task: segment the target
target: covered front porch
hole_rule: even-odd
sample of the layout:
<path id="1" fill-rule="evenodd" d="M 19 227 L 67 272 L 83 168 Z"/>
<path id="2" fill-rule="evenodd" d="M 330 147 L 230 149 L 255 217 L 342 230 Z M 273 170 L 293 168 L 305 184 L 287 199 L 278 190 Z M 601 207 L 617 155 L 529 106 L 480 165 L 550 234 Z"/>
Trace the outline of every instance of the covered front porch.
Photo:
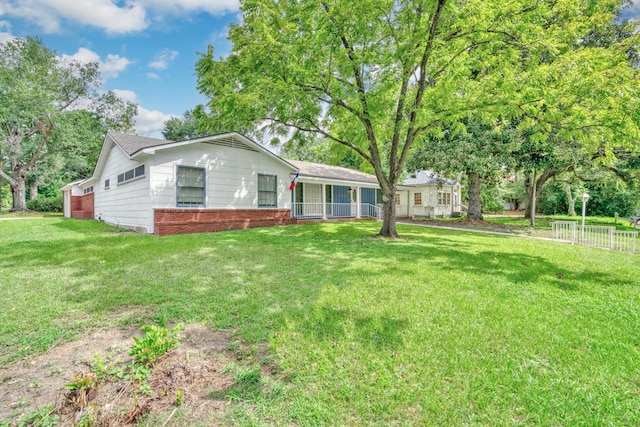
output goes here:
<path id="1" fill-rule="evenodd" d="M 298 183 L 292 192 L 292 207 L 291 211 L 292 217 L 299 219 L 326 219 L 349 218 L 382 218 L 382 204 L 381 194 L 379 189 L 357 185 L 340 185 L 325 183 L 303 182 Z"/>

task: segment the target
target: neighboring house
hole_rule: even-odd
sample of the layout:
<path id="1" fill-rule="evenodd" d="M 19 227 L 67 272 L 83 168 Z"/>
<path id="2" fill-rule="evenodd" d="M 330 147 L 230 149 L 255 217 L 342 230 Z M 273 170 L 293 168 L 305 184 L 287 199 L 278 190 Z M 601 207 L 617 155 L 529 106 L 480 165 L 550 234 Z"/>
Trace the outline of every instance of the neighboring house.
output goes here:
<path id="1" fill-rule="evenodd" d="M 397 202 L 400 207 L 406 207 L 407 216 L 414 217 L 448 217 L 460 215 L 462 211 L 461 194 L 461 186 L 458 181 L 445 178 L 432 172 L 423 170 L 414 173 L 411 177 L 404 180 L 403 184 L 411 188 L 407 191 L 398 191 L 400 197 Z"/>
<path id="2" fill-rule="evenodd" d="M 297 223 L 303 220 L 322 220 L 352 218 L 376 218 L 381 216 L 381 196 L 376 176 L 345 168 L 283 159 L 242 135 L 234 132 L 176 142 L 112 132 L 106 135 L 93 175 L 89 178 L 71 183 L 64 187 L 64 216 L 81 219 L 94 218 L 116 226 L 159 235 L 239 229 Z M 423 215 L 423 211 L 407 203 L 410 199 L 415 201 L 415 191 L 429 191 L 422 183 L 415 186 L 400 185 L 398 200 L 407 200 L 398 206 L 397 216 Z M 454 212 L 453 208 L 439 210 L 434 206 L 435 215 L 447 216 Z"/>

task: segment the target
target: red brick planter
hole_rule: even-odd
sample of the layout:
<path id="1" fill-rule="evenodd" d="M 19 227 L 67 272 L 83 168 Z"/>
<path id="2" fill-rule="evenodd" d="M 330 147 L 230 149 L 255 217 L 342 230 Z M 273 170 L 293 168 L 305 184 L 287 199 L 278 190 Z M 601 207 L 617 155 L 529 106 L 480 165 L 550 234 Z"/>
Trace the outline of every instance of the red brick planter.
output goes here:
<path id="1" fill-rule="evenodd" d="M 296 224 L 297 220 L 291 217 L 290 209 L 154 209 L 154 234 L 161 236 L 175 234 L 180 234 L 222 231 L 291 224 Z"/>

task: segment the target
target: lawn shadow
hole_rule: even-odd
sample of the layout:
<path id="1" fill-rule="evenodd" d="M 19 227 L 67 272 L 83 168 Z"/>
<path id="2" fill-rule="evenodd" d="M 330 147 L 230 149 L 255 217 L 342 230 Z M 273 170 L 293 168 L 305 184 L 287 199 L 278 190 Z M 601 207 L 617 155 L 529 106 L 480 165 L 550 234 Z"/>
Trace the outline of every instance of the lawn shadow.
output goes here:
<path id="1" fill-rule="evenodd" d="M 332 343 L 348 340 L 379 351 L 400 348 L 403 344 L 402 331 L 407 327 L 408 323 L 406 319 L 383 316 L 362 315 L 354 310 L 346 310 L 323 306 L 318 308 L 314 308 L 308 317 L 299 323 L 299 330 L 304 331 L 320 340 Z"/>

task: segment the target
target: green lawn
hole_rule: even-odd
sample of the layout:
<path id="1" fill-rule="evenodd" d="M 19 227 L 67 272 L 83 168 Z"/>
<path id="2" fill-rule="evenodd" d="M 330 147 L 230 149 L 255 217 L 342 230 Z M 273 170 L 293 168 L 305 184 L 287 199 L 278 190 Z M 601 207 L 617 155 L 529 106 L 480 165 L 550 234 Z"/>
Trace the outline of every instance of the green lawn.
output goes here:
<path id="1" fill-rule="evenodd" d="M 145 317 L 205 323 L 214 328 L 229 330 L 250 347 L 269 342 L 269 354 L 244 361 L 249 370 L 259 362 L 277 370 L 276 376 L 260 378 L 261 391 L 235 396 L 228 414 L 229 424 L 266 425 L 640 425 L 640 258 L 636 255 L 537 240 L 399 225 L 403 239 L 393 241 L 372 237 L 380 225 L 374 222 L 317 224 L 206 234 L 159 237 L 120 232 L 96 222 L 47 218 L 0 221 L 0 358 L 6 365 L 23 355 L 38 352 L 83 333 L 87 328 L 134 322 Z"/>

